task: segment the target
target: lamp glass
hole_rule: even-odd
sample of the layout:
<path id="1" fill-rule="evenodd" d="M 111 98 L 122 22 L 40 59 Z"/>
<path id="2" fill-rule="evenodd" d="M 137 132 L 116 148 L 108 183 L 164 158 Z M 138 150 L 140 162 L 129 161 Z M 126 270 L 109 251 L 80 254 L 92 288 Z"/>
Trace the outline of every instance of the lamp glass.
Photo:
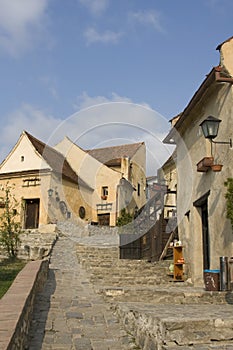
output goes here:
<path id="1" fill-rule="evenodd" d="M 48 192 L 48 196 L 51 197 L 53 193 L 53 189 L 49 189 Z"/>
<path id="2" fill-rule="evenodd" d="M 221 120 L 211 116 L 210 116 L 206 118 L 200 125 L 205 138 L 212 139 L 214 139 L 218 134 L 219 125 L 221 121 Z"/>

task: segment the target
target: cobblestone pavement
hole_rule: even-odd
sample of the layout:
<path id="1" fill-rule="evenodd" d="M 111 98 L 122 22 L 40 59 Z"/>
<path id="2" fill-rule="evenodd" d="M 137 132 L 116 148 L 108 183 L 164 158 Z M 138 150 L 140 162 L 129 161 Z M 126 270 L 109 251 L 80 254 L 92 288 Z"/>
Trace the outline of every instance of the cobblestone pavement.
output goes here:
<path id="1" fill-rule="evenodd" d="M 33 318 L 29 335 L 29 342 L 27 350 L 45 350 L 54 349 L 59 350 L 64 349 L 69 350 L 121 350 L 138 349 L 134 344 L 132 339 L 119 324 L 111 309 L 109 304 L 105 303 L 100 295 L 95 294 L 86 272 L 81 267 L 77 260 L 74 240 L 63 236 L 55 244 L 51 258 L 48 279 L 43 291 L 37 296 Z"/>

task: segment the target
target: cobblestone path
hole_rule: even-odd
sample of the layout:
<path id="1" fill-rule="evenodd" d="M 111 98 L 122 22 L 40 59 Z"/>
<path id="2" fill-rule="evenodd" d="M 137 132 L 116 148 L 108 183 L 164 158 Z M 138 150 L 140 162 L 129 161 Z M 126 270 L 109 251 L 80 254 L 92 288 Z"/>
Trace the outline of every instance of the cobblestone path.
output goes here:
<path id="1" fill-rule="evenodd" d="M 139 349 L 134 345 L 133 341 L 121 327 L 111 309 L 109 304 L 105 303 L 101 296 L 95 293 L 88 279 L 87 273 L 83 270 L 78 262 L 76 255 L 75 242 L 66 237 L 60 237 L 55 246 L 51 258 L 48 279 L 43 291 L 37 296 L 34 313 L 29 336 L 28 350 L 47 350 L 51 349 L 56 350 L 120 350 Z"/>

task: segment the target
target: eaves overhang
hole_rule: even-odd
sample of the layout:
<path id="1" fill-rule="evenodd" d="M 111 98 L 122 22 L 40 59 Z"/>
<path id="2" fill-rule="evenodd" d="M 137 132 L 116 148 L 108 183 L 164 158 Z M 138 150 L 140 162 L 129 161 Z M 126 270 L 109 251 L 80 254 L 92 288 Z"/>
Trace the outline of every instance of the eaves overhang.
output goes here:
<path id="1" fill-rule="evenodd" d="M 216 50 L 220 51 L 222 46 L 223 45 L 228 42 L 232 40 L 233 38 L 233 36 L 231 36 L 231 37 L 227 39 L 221 43 L 216 47 Z"/>
<path id="2" fill-rule="evenodd" d="M 224 83 L 229 83 L 233 84 L 233 78 L 228 75 L 226 74 L 228 73 L 222 74 L 222 67 L 218 66 L 214 67 L 206 77 L 206 78 L 200 86 L 199 88 L 193 96 L 189 103 L 182 113 L 181 113 L 179 118 L 173 127 L 165 138 L 164 137 L 163 143 L 168 144 L 176 144 L 175 140 L 175 136 L 186 118 L 194 107 L 203 97 L 208 88 L 214 83 L 217 82 Z"/>

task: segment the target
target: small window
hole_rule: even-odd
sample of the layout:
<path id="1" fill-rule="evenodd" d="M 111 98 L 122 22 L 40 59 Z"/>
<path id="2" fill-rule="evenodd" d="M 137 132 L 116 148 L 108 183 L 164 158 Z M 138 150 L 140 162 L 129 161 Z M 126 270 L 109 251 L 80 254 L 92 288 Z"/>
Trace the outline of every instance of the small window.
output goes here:
<path id="1" fill-rule="evenodd" d="M 102 187 L 102 195 L 104 196 L 108 196 L 108 187 L 104 186 L 106 187 Z"/>
<path id="2" fill-rule="evenodd" d="M 140 196 L 140 183 L 138 183 L 137 188 L 137 195 Z"/>
<path id="3" fill-rule="evenodd" d="M 24 156 L 21 156 L 21 162 L 24 162 Z"/>
<path id="4" fill-rule="evenodd" d="M 86 214 L 85 208 L 82 206 L 80 206 L 79 211 L 79 217 L 82 219 L 84 219 Z"/>

